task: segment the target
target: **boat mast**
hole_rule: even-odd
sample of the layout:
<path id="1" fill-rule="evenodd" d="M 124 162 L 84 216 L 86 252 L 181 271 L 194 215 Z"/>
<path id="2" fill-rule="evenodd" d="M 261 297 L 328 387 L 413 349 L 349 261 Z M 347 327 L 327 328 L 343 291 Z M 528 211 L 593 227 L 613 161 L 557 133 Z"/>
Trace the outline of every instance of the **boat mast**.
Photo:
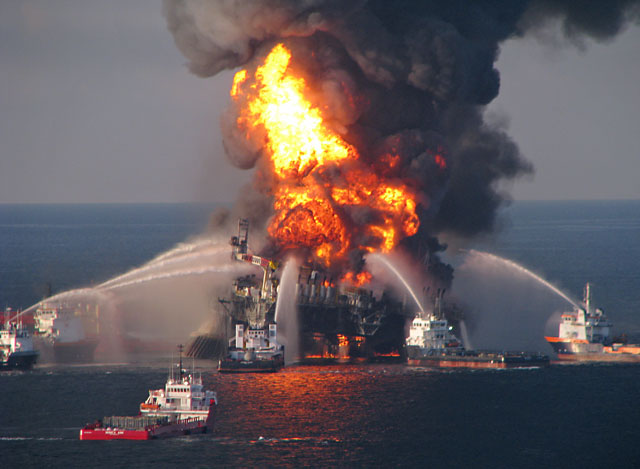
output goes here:
<path id="1" fill-rule="evenodd" d="M 587 315 L 591 314 L 591 306 L 590 308 L 591 298 L 590 284 L 588 281 L 585 286 L 584 293 L 584 302 Z"/>
<path id="2" fill-rule="evenodd" d="M 179 357 L 179 379 L 181 383 L 183 376 L 182 354 L 182 353 L 184 346 L 181 344 L 178 345 Z"/>
<path id="3" fill-rule="evenodd" d="M 438 288 L 437 290 L 437 294 L 435 298 L 435 308 L 436 316 L 438 319 L 442 319 L 441 303 L 446 290 L 446 288 Z"/>

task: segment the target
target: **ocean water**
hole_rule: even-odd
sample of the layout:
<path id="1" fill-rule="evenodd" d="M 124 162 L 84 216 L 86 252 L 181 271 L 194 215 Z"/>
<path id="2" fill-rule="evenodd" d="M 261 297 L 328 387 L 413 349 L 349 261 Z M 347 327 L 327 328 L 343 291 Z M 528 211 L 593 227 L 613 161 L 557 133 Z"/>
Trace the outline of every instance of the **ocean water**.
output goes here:
<path id="1" fill-rule="evenodd" d="M 415 467 L 640 467 L 640 405 L 640 366 L 620 364 L 554 366 L 544 369 L 466 371 L 442 371 L 393 365 L 291 367 L 272 375 L 219 375 L 210 361 L 197 361 L 192 365 L 202 373 L 205 383 L 219 393 L 219 413 L 213 432 L 205 435 L 147 442 L 84 442 L 77 439 L 82 424 L 105 415 L 133 415 L 149 389 L 163 386 L 172 357 L 147 356 L 130 363 L 111 363 L 71 366 L 41 365 L 29 372 L 0 373 L 0 467 Z M 39 300 L 48 282 L 54 292 L 98 283 L 141 264 L 189 236 L 200 232 L 209 220 L 207 206 L 0 206 L 0 303 L 23 308 Z M 578 298 L 586 280 L 594 283 L 596 301 L 609 312 L 617 326 L 640 330 L 640 201 L 623 202 L 517 202 L 505 212 L 505 229 L 493 240 L 484 240 L 473 247 L 515 260 Z"/>
<path id="2" fill-rule="evenodd" d="M 92 205 L 0 205 L 0 307 L 26 308 L 40 300 L 49 292 L 54 293 L 97 284 L 142 264 L 190 236 L 204 232 L 213 206 L 196 204 Z"/>

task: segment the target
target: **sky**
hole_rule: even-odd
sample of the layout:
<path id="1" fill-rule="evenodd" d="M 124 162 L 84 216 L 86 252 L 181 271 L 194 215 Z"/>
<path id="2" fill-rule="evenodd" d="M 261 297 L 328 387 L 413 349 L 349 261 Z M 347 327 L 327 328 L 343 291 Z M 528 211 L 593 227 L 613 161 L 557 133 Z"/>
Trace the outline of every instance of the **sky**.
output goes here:
<path id="1" fill-rule="evenodd" d="M 231 202 L 252 174 L 231 166 L 224 157 L 219 126 L 220 116 L 226 105 L 232 76 L 231 71 L 204 80 L 189 73 L 162 16 L 160 0 L 55 0 L 0 0 L 0 203 L 96 203 Z M 486 108 L 487 120 L 507 123 L 510 134 L 535 168 L 534 176 L 504 185 L 515 200 L 640 198 L 640 151 L 637 147 L 640 125 L 637 113 L 640 108 L 640 27 L 634 25 L 607 44 L 588 42 L 580 47 L 532 37 L 504 42 L 497 67 L 501 75 L 501 94 Z"/>
<path id="2" fill-rule="evenodd" d="M 621 199 L 640 199 L 640 56 L 640 26 L 628 29 L 609 43 L 588 42 L 584 50 L 568 45 L 559 48 L 532 37 L 505 42 L 496 66 L 501 74 L 500 94 L 489 106 L 486 112 L 508 123 L 508 132 L 518 144 L 525 157 L 535 165 L 535 175 L 529 180 L 517 180 L 512 187 L 513 198 L 522 200 Z"/>

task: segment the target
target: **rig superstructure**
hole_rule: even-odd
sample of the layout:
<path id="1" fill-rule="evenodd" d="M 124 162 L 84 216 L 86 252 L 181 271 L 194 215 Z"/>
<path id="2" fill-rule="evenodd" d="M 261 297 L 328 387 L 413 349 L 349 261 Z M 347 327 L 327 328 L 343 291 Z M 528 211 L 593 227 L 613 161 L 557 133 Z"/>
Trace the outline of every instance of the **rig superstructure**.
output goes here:
<path id="1" fill-rule="evenodd" d="M 291 358 L 294 362 L 330 362 L 338 360 L 404 360 L 404 327 L 408 316 L 402 303 L 383 292 L 378 299 L 371 290 L 355 286 L 348 282 L 336 281 L 331 274 L 317 266 L 306 264 L 299 267 L 295 287 L 285 292 L 281 291 L 281 273 L 277 261 L 251 254 L 248 245 L 249 221 L 241 219 L 238 225 L 238 235 L 231 238 L 232 260 L 254 264 L 263 270 L 262 279 L 252 275 L 239 277 L 233 283 L 233 289 L 230 297 L 218 299 L 229 319 L 229 345 L 224 358 L 220 361 L 219 370 L 223 372 L 256 371 L 275 371 L 284 364 L 284 350 L 276 322 L 276 305 L 279 294 L 290 296 L 285 301 L 295 303 L 296 337 L 287 337 L 299 343 L 297 355 Z M 217 338 L 211 335 L 201 335 L 192 339 L 187 355 L 202 358 L 215 358 Z"/>
<path id="2" fill-rule="evenodd" d="M 274 316 L 277 296 L 277 280 L 274 275 L 278 266 L 274 261 L 248 253 L 248 241 L 249 221 L 240 218 L 238 226 L 238 236 L 231 237 L 232 257 L 236 261 L 250 263 L 260 267 L 263 271 L 262 281 L 258 287 L 255 283 L 254 277 L 240 277 L 234 283 L 234 289 L 230 300 L 221 298 L 218 300 L 235 323 L 235 336 L 229 340 L 228 355 L 219 362 L 219 372 L 241 372 L 276 371 L 284 365 L 284 346 L 278 342 L 277 329 Z"/>

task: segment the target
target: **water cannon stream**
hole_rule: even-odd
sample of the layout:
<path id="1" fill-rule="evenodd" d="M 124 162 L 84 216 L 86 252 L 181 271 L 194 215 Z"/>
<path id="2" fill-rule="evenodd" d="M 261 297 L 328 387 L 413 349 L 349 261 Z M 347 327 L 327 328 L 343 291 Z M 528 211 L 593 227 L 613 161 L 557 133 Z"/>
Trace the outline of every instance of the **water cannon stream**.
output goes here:
<path id="1" fill-rule="evenodd" d="M 534 279 L 551 290 L 572 305 L 575 309 L 580 309 L 579 304 L 558 288 L 540 276 L 511 260 L 489 253 L 472 249 L 470 250 L 461 250 L 462 252 L 486 258 L 494 262 L 498 262 L 513 268 L 520 272 L 525 274 Z"/>
<path id="2" fill-rule="evenodd" d="M 399 279 L 402 283 L 411 296 L 417 306 L 420 312 L 424 312 L 425 310 L 418 298 L 411 287 L 407 281 L 396 268 L 388 259 L 388 258 L 381 254 L 375 253 L 366 256 L 366 259 L 372 261 L 379 261 Z"/>

